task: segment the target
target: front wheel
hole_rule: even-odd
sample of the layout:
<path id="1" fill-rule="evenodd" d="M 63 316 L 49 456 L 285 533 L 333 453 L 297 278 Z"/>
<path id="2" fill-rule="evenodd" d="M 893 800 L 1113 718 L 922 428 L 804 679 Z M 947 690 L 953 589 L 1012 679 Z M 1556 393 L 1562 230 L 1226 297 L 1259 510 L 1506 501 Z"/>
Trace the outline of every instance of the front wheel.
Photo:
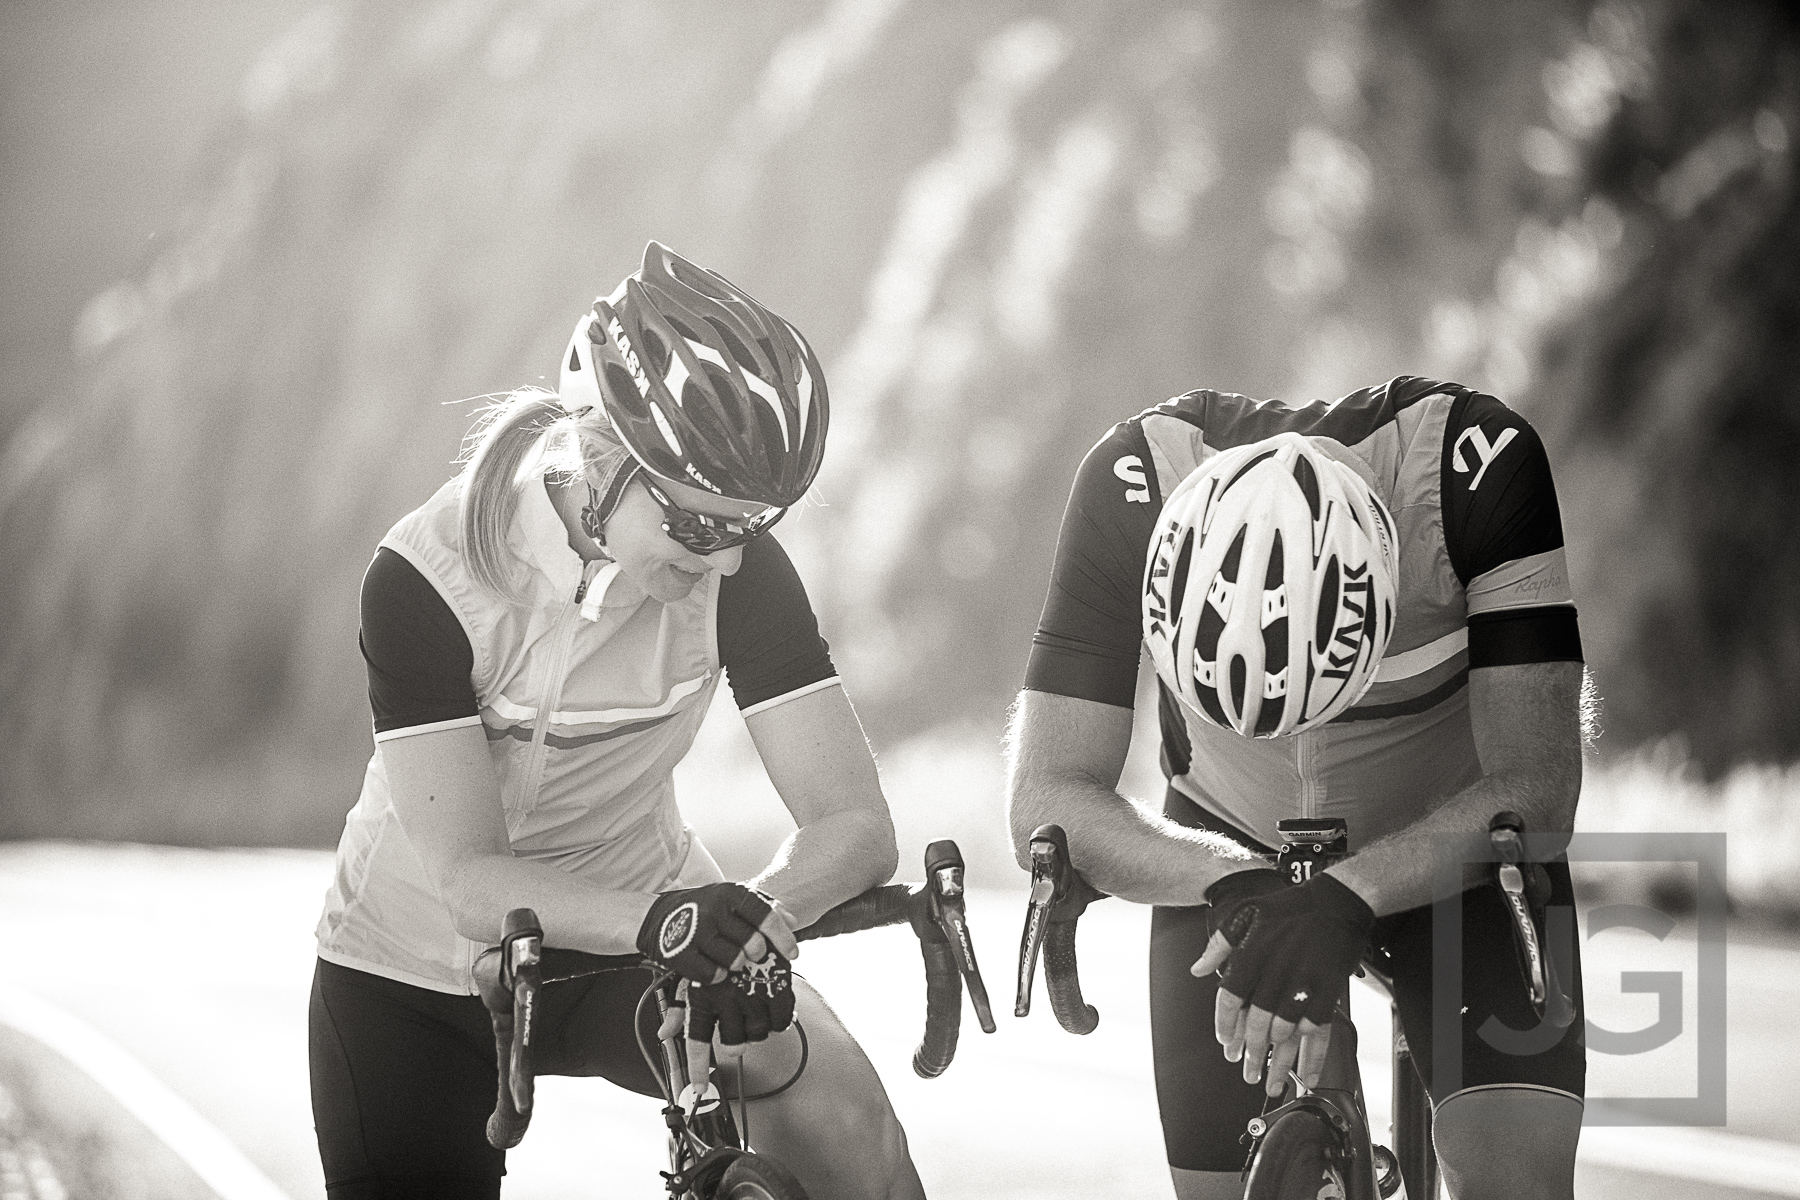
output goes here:
<path id="1" fill-rule="evenodd" d="M 1329 1152 L 1335 1143 L 1335 1134 L 1321 1117 L 1302 1108 L 1278 1116 L 1259 1144 L 1245 1185 L 1244 1200 L 1343 1200 L 1348 1194 L 1343 1178 L 1329 1162 Z"/>
<path id="2" fill-rule="evenodd" d="M 808 1200 L 807 1193 L 792 1173 L 775 1161 L 749 1152 L 734 1159 L 721 1178 L 715 1196 L 720 1200 Z"/>

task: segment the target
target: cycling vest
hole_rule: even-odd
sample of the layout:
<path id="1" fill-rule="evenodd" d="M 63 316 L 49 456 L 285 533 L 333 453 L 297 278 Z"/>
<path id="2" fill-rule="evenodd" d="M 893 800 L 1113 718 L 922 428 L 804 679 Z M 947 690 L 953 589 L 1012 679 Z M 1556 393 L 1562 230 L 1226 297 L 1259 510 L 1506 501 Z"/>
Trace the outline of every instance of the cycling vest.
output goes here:
<path id="1" fill-rule="evenodd" d="M 476 585 L 460 555 L 457 479 L 393 527 L 380 544 L 402 555 L 432 584 L 460 620 L 473 651 L 472 679 L 480 716 L 380 734 L 338 848 L 335 875 L 316 932 L 322 959 L 441 992 L 473 994 L 472 962 L 483 946 L 458 935 L 392 808 L 382 754 L 385 740 L 480 721 L 494 765 L 513 855 L 543 861 L 609 888 L 649 892 L 721 880 L 723 874 L 683 821 L 676 804 L 671 771 L 689 750 L 722 674 L 715 632 L 720 577 L 709 572 L 682 601 L 659 604 L 618 575 L 615 563 L 585 563 L 568 545 L 566 528 L 540 485 L 524 487 L 508 541 L 528 569 L 529 605 L 510 604 Z"/>

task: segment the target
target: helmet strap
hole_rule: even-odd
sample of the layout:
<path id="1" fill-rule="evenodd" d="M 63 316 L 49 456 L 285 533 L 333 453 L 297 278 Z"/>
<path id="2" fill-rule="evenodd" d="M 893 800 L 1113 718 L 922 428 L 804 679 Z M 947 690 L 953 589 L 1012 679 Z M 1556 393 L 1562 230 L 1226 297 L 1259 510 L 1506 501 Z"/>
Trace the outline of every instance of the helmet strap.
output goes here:
<path id="1" fill-rule="evenodd" d="M 588 502 L 580 511 L 580 522 L 583 533 L 597 544 L 602 550 L 606 549 L 605 526 L 622 498 L 626 487 L 640 468 L 636 463 L 626 458 L 628 464 L 614 471 L 603 493 L 597 491 L 592 482 L 584 480 L 587 488 Z"/>
<path id="2" fill-rule="evenodd" d="M 584 534 L 605 550 L 604 519 L 600 510 L 600 498 L 592 483 L 587 483 L 588 503 L 580 510 L 580 523 Z"/>

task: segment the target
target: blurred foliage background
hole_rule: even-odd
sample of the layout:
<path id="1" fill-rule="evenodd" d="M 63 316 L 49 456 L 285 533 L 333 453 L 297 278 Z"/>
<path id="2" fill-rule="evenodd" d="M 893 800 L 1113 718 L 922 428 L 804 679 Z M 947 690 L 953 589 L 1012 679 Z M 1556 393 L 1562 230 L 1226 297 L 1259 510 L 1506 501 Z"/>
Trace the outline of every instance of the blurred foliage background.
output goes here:
<path id="1" fill-rule="evenodd" d="M 1021 675 L 1068 483 L 1078 458 L 1111 422 L 1198 385 L 1304 402 L 1410 372 L 1492 390 L 1536 422 L 1555 461 L 1589 662 L 1606 703 L 1602 763 L 1648 748 L 1692 785 L 1760 770 L 1762 804 L 1792 806 L 1800 754 L 1800 437 L 1800 226 L 1793 141 L 1800 132 L 1800 29 L 1786 4 L 1689 0 L 1036 1 L 343 0 L 321 6 L 28 1 L 0 10 L 5 73 L 0 454 L 0 836 L 332 845 L 371 746 L 354 625 L 358 579 L 381 533 L 447 477 L 478 395 L 547 382 L 576 313 L 631 269 L 651 236 L 737 280 L 806 331 L 828 366 L 834 431 L 817 502 L 782 525 L 872 739 L 925 831 L 959 820 L 997 836 L 997 731 Z M 709 734 L 700 752 L 726 763 L 746 744 Z"/>

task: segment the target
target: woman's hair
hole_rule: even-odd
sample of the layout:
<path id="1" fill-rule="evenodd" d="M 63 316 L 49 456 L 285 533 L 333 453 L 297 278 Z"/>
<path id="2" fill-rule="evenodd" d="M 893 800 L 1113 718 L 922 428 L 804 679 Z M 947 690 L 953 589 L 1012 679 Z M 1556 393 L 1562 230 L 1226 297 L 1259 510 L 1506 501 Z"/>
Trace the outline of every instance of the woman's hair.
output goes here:
<path id="1" fill-rule="evenodd" d="M 527 602 L 517 582 L 515 554 L 507 542 L 527 470 L 546 463 L 551 472 L 570 479 L 584 475 L 590 482 L 613 473 L 629 457 L 598 409 L 565 410 L 557 394 L 537 388 L 523 388 L 496 399 L 483 410 L 465 439 L 459 517 L 463 555 L 473 580 L 484 589 L 515 604 Z"/>

